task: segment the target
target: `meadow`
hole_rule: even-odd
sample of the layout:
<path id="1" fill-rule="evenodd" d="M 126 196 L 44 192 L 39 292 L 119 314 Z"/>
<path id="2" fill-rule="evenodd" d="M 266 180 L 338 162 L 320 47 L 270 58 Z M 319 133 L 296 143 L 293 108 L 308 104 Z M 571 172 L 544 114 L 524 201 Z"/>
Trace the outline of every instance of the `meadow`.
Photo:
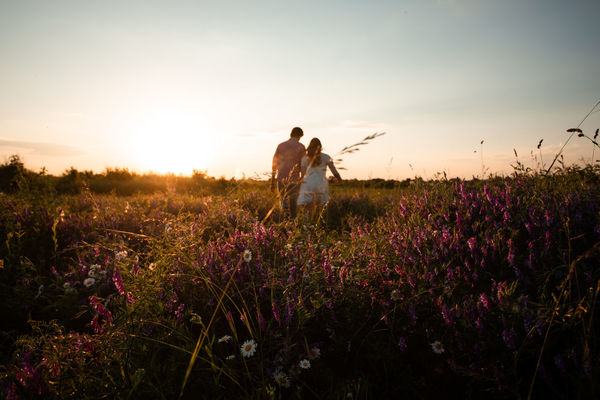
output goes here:
<path id="1" fill-rule="evenodd" d="M 0 379 L 2 398 L 94 399 L 259 398 L 371 399 L 376 398 L 597 398 L 600 394 L 599 312 L 600 272 L 600 171 L 599 167 L 560 167 L 549 174 L 520 170 L 509 176 L 482 179 L 360 183 L 336 186 L 319 222 L 313 226 L 284 218 L 265 182 L 213 180 L 200 176 L 178 184 L 175 177 L 163 187 L 124 185 L 132 191 L 102 190 L 101 182 L 74 170 L 57 179 L 29 172 L 4 183 L 8 190 L 0 196 Z"/>

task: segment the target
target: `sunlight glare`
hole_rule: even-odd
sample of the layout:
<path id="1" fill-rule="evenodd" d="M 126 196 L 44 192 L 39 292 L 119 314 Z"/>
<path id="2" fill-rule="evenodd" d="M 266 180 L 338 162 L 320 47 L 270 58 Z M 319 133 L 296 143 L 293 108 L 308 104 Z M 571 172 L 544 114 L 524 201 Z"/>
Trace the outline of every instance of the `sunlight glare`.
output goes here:
<path id="1" fill-rule="evenodd" d="M 153 114 L 148 114 L 138 119 L 132 144 L 136 154 L 136 161 L 140 169 L 162 174 L 169 173 L 191 175 L 194 170 L 202 171 L 208 168 L 212 160 L 214 140 L 216 135 L 215 127 L 203 120 L 201 116 L 188 114 L 176 111 L 160 111 Z"/>

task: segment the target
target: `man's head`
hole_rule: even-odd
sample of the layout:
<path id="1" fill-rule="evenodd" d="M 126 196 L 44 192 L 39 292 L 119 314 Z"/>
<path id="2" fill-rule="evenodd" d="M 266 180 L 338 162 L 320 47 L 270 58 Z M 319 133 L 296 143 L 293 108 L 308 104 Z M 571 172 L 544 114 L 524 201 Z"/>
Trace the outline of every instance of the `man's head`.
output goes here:
<path id="1" fill-rule="evenodd" d="M 303 131 L 302 129 L 298 127 L 294 127 L 291 132 L 290 137 L 294 138 L 299 139 L 303 136 Z"/>

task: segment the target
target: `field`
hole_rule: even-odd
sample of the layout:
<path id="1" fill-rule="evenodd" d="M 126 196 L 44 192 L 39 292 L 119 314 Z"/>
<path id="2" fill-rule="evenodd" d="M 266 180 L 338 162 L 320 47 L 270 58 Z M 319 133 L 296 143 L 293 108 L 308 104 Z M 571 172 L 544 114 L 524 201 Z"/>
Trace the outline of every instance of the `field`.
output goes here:
<path id="1" fill-rule="evenodd" d="M 483 180 L 418 180 L 388 188 L 332 185 L 332 198 L 317 225 L 287 220 L 274 205 L 276 200 L 264 183 L 233 184 L 212 182 L 212 191 L 170 190 L 124 195 L 94 191 L 84 184 L 63 195 L 38 187 L 0 195 L 0 251 L 1 381 L 2 398 L 125 398 L 136 399 L 305 398 L 328 399 L 429 398 L 598 398 L 600 377 L 599 328 L 600 170 L 572 167 L 549 175 L 522 172 Z M 84 180 L 75 170 L 67 184 Z"/>

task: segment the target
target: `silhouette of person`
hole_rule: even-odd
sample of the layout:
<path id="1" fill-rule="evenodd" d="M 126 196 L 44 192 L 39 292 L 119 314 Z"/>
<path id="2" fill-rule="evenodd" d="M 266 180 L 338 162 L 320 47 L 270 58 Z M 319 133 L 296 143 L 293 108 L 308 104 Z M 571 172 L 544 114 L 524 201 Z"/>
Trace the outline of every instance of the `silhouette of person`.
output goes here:
<path id="1" fill-rule="evenodd" d="M 325 205 L 329 200 L 329 183 L 325 173 L 328 167 L 334 177 L 334 182 L 343 180 L 334 165 L 333 160 L 328 154 L 322 152 L 322 144 L 318 138 L 313 138 L 310 142 L 307 149 L 307 154 L 301 159 L 301 174 L 302 178 L 298 200 L 298 205 L 303 208 L 305 221 L 308 220 L 312 223 L 317 222 Z"/>
<path id="2" fill-rule="evenodd" d="M 301 160 L 306 151 L 304 145 L 300 143 L 300 139 L 303 135 L 302 129 L 298 127 L 294 127 L 291 132 L 288 140 L 279 144 L 276 149 L 272 163 L 271 191 L 274 191 L 276 185 L 279 195 L 281 205 L 285 212 L 290 214 L 291 218 L 295 218 L 297 214 L 297 201 L 299 193 L 300 183 Z"/>

